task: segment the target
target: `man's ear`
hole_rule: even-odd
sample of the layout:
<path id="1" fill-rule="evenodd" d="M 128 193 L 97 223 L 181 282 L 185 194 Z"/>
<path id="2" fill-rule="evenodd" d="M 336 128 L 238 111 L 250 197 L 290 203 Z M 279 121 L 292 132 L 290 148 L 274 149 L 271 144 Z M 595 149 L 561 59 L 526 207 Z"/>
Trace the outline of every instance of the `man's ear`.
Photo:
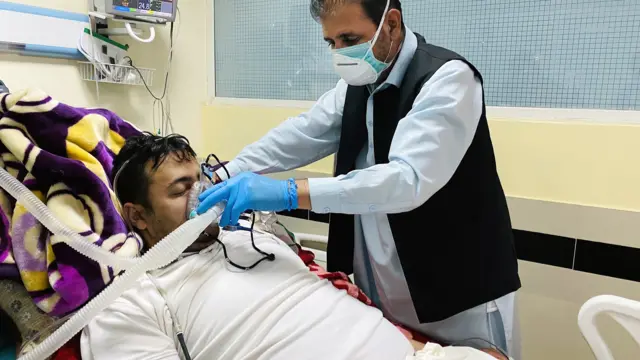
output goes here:
<path id="1" fill-rule="evenodd" d="M 145 211 L 144 207 L 138 204 L 126 203 L 123 208 L 123 214 L 126 221 L 137 230 L 142 231 L 146 230 L 148 225 L 146 219 L 144 215 Z"/>
<path id="2" fill-rule="evenodd" d="M 396 9 L 392 9 L 388 11 L 387 16 L 387 21 L 386 21 L 389 27 L 389 32 L 394 36 L 398 36 L 397 32 L 402 30 L 401 25 L 402 27 L 402 15 L 400 11 Z"/>

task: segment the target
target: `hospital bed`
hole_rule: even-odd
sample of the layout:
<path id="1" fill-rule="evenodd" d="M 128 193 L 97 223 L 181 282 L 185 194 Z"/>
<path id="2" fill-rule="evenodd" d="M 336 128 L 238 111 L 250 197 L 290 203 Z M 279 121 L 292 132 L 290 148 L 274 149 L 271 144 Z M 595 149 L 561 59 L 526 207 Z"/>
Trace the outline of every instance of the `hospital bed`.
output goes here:
<path id="1" fill-rule="evenodd" d="M 597 360 L 614 360 L 612 353 L 599 332 L 596 323 L 596 318 L 600 315 L 609 315 L 628 331 L 634 340 L 640 345 L 640 302 L 611 295 L 600 295 L 589 300 L 582 306 L 578 316 L 578 323 L 580 330 L 593 352 Z M 296 237 L 304 249 L 311 251 L 315 254 L 318 261 L 322 262 L 326 264 L 326 257 L 327 237 L 319 235 L 303 233 L 295 233 Z M 639 352 L 638 358 L 640 358 L 640 347 Z"/>
<path id="2" fill-rule="evenodd" d="M 596 325 L 596 318 L 600 315 L 606 314 L 610 316 L 629 332 L 632 338 L 640 345 L 640 302 L 611 295 L 603 295 L 592 298 L 585 303 L 580 310 L 578 318 L 578 322 L 581 332 L 591 348 L 597 360 L 614 360 L 612 353 L 599 332 Z M 635 358 L 640 358 L 640 350 L 639 355 Z"/>
<path id="3" fill-rule="evenodd" d="M 307 233 L 294 233 L 296 239 L 300 244 L 304 250 L 312 251 L 316 257 L 316 261 L 322 265 L 326 265 L 327 260 L 326 249 L 327 249 L 328 237 L 327 236 L 311 234 Z"/>

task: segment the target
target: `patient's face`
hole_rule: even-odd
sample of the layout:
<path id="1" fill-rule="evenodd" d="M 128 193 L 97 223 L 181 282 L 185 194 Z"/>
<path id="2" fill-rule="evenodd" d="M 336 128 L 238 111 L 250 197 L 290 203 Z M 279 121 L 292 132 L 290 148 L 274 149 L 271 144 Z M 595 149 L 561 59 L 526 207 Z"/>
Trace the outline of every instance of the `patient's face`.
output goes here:
<path id="1" fill-rule="evenodd" d="M 181 159 L 173 154 L 168 156 L 162 164 L 153 172 L 150 165 L 148 171 L 150 175 L 149 192 L 148 196 L 151 207 L 143 212 L 144 223 L 141 225 L 147 229 L 141 229 L 146 238 L 147 246 L 151 247 L 186 221 L 186 210 L 189 193 L 194 183 L 198 181 L 200 174 L 200 170 L 196 159 Z"/>

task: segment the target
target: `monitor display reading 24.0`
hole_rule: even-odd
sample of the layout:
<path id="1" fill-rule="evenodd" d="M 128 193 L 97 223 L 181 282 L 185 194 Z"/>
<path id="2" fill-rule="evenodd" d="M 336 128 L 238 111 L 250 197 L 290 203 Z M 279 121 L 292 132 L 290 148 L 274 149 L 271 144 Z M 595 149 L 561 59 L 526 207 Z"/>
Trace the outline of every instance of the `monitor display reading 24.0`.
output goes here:
<path id="1" fill-rule="evenodd" d="M 127 12 L 134 13 L 137 15 L 148 15 L 164 17 L 171 17 L 173 13 L 174 0 L 113 0 L 113 9 L 119 12 Z"/>

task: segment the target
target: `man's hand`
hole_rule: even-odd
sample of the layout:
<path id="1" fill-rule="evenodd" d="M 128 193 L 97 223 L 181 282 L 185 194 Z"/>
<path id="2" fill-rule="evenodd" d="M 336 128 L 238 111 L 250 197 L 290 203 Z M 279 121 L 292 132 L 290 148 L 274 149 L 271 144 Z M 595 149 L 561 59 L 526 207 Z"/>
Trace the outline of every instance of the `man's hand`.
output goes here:
<path id="1" fill-rule="evenodd" d="M 220 227 L 237 224 L 240 215 L 247 210 L 266 211 L 277 211 L 298 209 L 298 202 L 297 187 L 293 179 L 287 180 L 276 180 L 252 173 L 243 173 L 237 176 L 216 185 L 203 193 L 199 197 L 200 204 L 197 209 L 198 214 L 202 214 L 220 202 L 226 201 L 226 206 L 220 221 Z"/>

